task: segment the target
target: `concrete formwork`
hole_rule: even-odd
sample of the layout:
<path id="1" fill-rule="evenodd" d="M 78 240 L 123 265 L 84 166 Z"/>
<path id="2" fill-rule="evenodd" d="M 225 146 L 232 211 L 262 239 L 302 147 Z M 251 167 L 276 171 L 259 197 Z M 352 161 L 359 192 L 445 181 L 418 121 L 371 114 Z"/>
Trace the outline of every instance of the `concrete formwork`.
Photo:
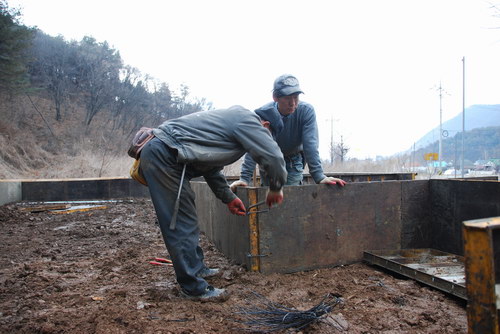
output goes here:
<path id="1" fill-rule="evenodd" d="M 60 201 L 83 200 L 108 199 L 132 197 L 145 197 L 149 196 L 148 188 L 129 178 L 97 178 L 93 179 L 70 179 L 48 180 L 26 180 L 14 182 L 5 181 L 5 183 L 14 183 L 17 185 L 16 192 L 16 197 L 2 202 L 0 204 L 17 201 Z"/>
<path id="2" fill-rule="evenodd" d="M 428 229 L 431 233 L 429 243 L 429 247 L 438 249 L 447 252 L 460 255 L 464 254 L 463 250 L 462 223 L 465 221 L 500 216 L 500 182 L 496 181 L 462 180 L 429 180 L 429 187 L 431 215 L 430 219 L 431 225 Z"/>
<path id="3" fill-rule="evenodd" d="M 246 264 L 249 269 L 265 273 L 298 271 L 362 261 L 363 251 L 414 248 L 431 248 L 459 255 L 463 255 L 462 222 L 468 220 L 500 216 L 500 182 L 480 180 L 388 180 L 384 177 L 384 182 L 352 182 L 343 188 L 311 184 L 284 188 L 285 202 L 266 213 L 253 213 L 244 217 L 229 214 L 226 205 L 217 200 L 206 183 L 201 181 L 191 181 L 195 193 L 201 229 L 226 256 L 238 263 Z M 89 179 L 1 182 L 0 186 L 1 200 L 8 200 L 0 204 L 21 200 L 28 201 L 57 201 L 111 199 L 137 197 L 149 197 L 148 188 L 129 178 Z M 261 187 L 238 188 L 238 195 L 247 206 L 265 199 L 266 189 Z"/>
<path id="4" fill-rule="evenodd" d="M 413 219 L 413 223 L 417 224 L 418 216 L 413 216 L 411 212 L 418 212 L 412 207 L 424 205 L 427 200 L 425 195 L 420 196 L 420 203 L 414 201 L 409 205 L 402 201 L 403 191 L 410 194 L 409 188 L 420 189 L 426 185 L 425 181 L 414 184 L 409 182 L 389 181 L 387 182 L 368 182 L 352 183 L 343 188 L 332 187 L 324 185 L 308 185 L 285 187 L 284 192 L 285 201 L 278 207 L 272 209 L 268 212 L 253 214 L 243 217 L 228 215 L 226 206 L 217 202 L 205 183 L 194 183 L 193 187 L 198 195 L 198 211 L 201 227 L 222 251 L 228 256 L 261 272 L 290 272 L 344 264 L 361 261 L 364 249 L 401 249 L 402 221 L 402 214 Z M 248 205 L 264 200 L 266 191 L 264 188 L 238 188 L 238 196 Z M 412 240 L 415 244 L 420 241 Z"/>
<path id="5" fill-rule="evenodd" d="M 307 185 L 295 187 L 286 187 L 284 191 L 285 200 L 282 205 L 266 213 L 253 214 L 243 217 L 228 215 L 226 206 L 215 199 L 204 182 L 192 184 L 199 197 L 197 203 L 201 227 L 222 252 L 237 262 L 247 264 L 248 268 L 265 273 L 276 272 L 290 272 L 339 265 L 363 260 L 363 251 L 414 248 L 430 248 L 461 255 L 463 251 L 461 228 L 465 219 L 500 216 L 500 183 L 487 181 L 444 180 L 361 182 L 348 184 L 344 189 L 322 185 Z M 238 194 L 247 206 L 265 198 L 265 188 L 238 188 Z"/>

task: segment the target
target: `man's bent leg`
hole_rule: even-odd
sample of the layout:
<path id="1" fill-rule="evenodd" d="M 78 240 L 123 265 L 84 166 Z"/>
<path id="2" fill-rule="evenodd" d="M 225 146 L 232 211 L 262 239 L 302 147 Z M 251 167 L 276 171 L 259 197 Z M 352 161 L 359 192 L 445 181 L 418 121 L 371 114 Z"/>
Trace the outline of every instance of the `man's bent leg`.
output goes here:
<path id="1" fill-rule="evenodd" d="M 203 278 L 197 277 L 197 273 L 203 268 L 203 252 L 199 246 L 199 230 L 194 199 L 194 193 L 189 184 L 189 179 L 185 178 L 182 188 L 176 226 L 175 231 L 169 228 L 174 206 L 177 196 L 183 166 L 176 163 L 176 153 L 162 142 L 155 138 L 142 149 L 141 156 L 141 171 L 147 182 L 158 219 L 164 241 L 171 258 L 178 282 L 183 290 L 190 295 L 198 295 L 205 292 L 208 284 Z"/>

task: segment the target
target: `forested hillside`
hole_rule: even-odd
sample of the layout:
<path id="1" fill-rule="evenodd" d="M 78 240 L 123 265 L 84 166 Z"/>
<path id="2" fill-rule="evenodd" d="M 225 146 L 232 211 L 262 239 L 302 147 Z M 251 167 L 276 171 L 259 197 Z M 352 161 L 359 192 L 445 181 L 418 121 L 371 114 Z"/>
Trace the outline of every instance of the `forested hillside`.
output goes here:
<path id="1" fill-rule="evenodd" d="M 465 109 L 465 121 L 463 118 L 463 113 L 459 113 L 455 117 L 443 122 L 441 127 L 443 131 L 443 139 L 452 137 L 456 134 L 462 131 L 462 128 L 465 124 L 465 130 L 468 131 L 479 128 L 493 127 L 500 126 L 500 105 L 496 104 L 497 105 L 472 105 L 466 108 Z M 439 125 L 438 125 L 415 143 L 416 149 L 421 148 L 434 143 L 439 139 Z"/>
<path id="2" fill-rule="evenodd" d="M 488 127 L 477 128 L 465 132 L 464 141 L 464 161 L 466 166 L 472 166 L 474 162 L 478 160 L 500 159 L 500 126 L 492 126 Z M 455 162 L 460 163 L 462 154 L 462 132 L 458 132 L 451 136 L 442 139 L 442 160 L 451 163 Z M 411 153 L 417 157 L 416 161 L 423 165 L 427 164 L 423 158 L 426 153 L 439 153 L 439 142 L 435 141 Z"/>
<path id="3" fill-rule="evenodd" d="M 67 41 L 62 37 L 52 37 L 39 30 L 20 24 L 21 13 L 8 7 L 0 0 L 0 97 L 0 178 L 23 177 L 60 177 L 65 176 L 78 177 L 123 176 L 127 175 L 129 161 L 126 155 L 126 149 L 131 137 L 142 126 L 156 126 L 165 120 L 211 107 L 204 98 L 190 98 L 188 86 L 181 86 L 178 92 L 172 91 L 167 83 L 159 81 L 123 63 L 119 51 L 114 49 L 106 42 L 99 42 L 89 36 L 79 41 Z"/>

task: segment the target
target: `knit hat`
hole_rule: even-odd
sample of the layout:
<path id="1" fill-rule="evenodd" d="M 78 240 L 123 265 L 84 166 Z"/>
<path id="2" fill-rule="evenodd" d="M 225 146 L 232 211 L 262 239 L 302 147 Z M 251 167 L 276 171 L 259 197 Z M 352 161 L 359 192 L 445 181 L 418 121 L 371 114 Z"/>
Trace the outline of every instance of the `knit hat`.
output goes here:
<path id="1" fill-rule="evenodd" d="M 279 113 L 277 109 L 273 108 L 269 108 L 267 109 L 259 109 L 255 110 L 255 112 L 262 120 L 271 122 L 270 123 L 271 132 L 274 138 L 275 137 L 282 131 L 282 130 L 284 126 L 281 115 Z"/>

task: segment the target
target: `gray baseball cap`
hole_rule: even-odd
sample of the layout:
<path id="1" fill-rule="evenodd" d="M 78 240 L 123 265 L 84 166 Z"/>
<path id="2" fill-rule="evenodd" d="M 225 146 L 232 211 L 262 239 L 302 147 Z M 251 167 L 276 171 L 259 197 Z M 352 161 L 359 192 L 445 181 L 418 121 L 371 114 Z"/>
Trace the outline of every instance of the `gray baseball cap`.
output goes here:
<path id="1" fill-rule="evenodd" d="M 297 78 L 289 74 L 285 74 L 280 76 L 275 80 L 274 84 L 273 91 L 278 97 L 282 96 L 286 96 L 303 93 L 299 85 Z"/>

